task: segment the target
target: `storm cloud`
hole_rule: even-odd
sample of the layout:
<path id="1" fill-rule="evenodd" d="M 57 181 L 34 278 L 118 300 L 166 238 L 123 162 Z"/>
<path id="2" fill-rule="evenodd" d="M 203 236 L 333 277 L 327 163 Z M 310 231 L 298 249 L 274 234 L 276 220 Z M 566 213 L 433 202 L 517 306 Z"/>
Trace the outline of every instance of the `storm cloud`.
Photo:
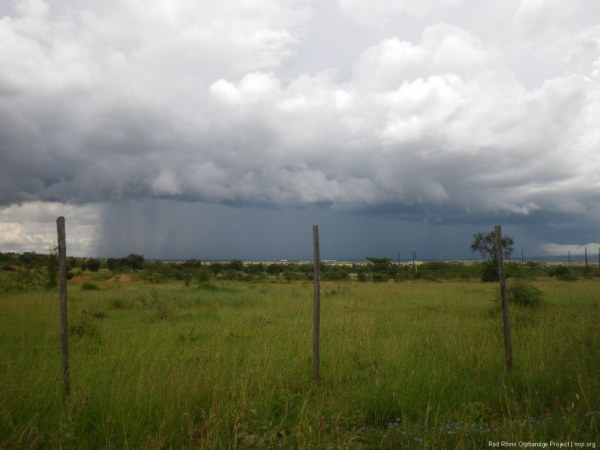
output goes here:
<path id="1" fill-rule="evenodd" d="M 600 218 L 600 130 L 596 125 L 600 112 L 600 7 L 592 0 L 509 1 L 498 7 L 496 2 L 380 0 L 365 10 L 364 2 L 264 1 L 260 2 L 88 1 L 75 5 L 65 1 L 20 0 L 0 10 L 0 212 L 13 231 L 26 227 L 28 214 L 18 217 L 16 203 L 34 208 L 58 204 L 95 211 L 98 221 L 87 251 L 113 253 L 118 232 L 113 216 L 124 213 L 124 203 L 146 225 L 153 209 L 186 220 L 197 219 L 193 211 L 210 208 L 212 220 L 240 221 L 278 210 L 279 229 L 304 217 L 318 219 L 321 214 L 372 221 L 367 229 L 382 220 L 399 220 L 404 228 L 421 223 L 455 226 L 498 222 L 546 228 L 547 239 L 566 240 L 553 229 L 569 229 L 571 240 L 562 244 L 582 244 L 593 238 L 581 227 Z M 159 229 L 167 225 L 165 214 L 155 214 Z M 210 239 L 217 242 L 223 227 L 215 226 Z M 149 241 L 138 250 L 148 253 Z M 139 225 L 136 233 L 152 227 Z"/>

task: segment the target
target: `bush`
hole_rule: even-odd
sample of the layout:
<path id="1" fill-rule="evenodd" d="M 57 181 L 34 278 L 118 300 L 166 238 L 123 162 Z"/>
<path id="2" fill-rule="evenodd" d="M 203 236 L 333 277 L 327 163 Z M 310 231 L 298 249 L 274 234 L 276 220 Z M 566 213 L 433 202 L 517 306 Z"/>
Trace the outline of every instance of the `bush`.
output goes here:
<path id="1" fill-rule="evenodd" d="M 291 270 L 286 270 L 283 274 L 283 278 L 287 281 L 301 280 L 304 278 L 302 274 L 297 272 L 289 271 Z"/>
<path id="2" fill-rule="evenodd" d="M 340 281 L 347 280 L 351 277 L 349 277 L 349 273 L 341 271 L 329 271 L 325 272 L 322 272 L 320 278 L 324 281 Z"/>
<path id="3" fill-rule="evenodd" d="M 108 258 L 106 262 L 107 262 L 107 266 L 108 268 L 111 272 L 115 272 L 119 270 L 121 266 L 121 262 L 119 259 L 115 258 Z"/>
<path id="4" fill-rule="evenodd" d="M 205 267 L 203 267 L 197 272 L 196 277 L 198 282 L 201 283 L 209 281 L 211 279 L 211 275 L 209 271 L 210 270 Z"/>
<path id="5" fill-rule="evenodd" d="M 98 328 L 88 320 L 85 318 L 80 318 L 79 320 L 75 320 L 73 323 L 69 324 L 69 335 L 75 338 L 81 339 L 87 337 L 95 338 L 99 338 L 100 334 Z"/>
<path id="6" fill-rule="evenodd" d="M 507 288 L 507 298 L 509 302 L 515 304 L 526 307 L 536 307 L 540 305 L 543 299 L 543 294 L 541 290 L 529 283 L 527 283 L 522 280 L 518 280 L 512 285 Z"/>
<path id="7" fill-rule="evenodd" d="M 84 282 L 83 284 L 82 282 L 81 289 L 84 290 L 97 290 L 99 289 L 97 285 L 93 283 L 88 282 Z"/>
<path id="8" fill-rule="evenodd" d="M 113 309 L 124 309 L 125 307 L 123 300 L 119 299 L 115 299 L 113 300 L 112 300 L 111 304 L 110 304 Z"/>
<path id="9" fill-rule="evenodd" d="M 556 265 L 558 266 L 551 267 L 549 271 L 548 272 L 550 276 L 555 277 L 560 279 L 564 279 L 570 275 L 570 270 L 568 266 L 564 265 Z"/>
<path id="10" fill-rule="evenodd" d="M 496 266 L 493 262 L 489 261 L 483 264 L 482 269 L 482 275 L 481 280 L 484 282 L 490 282 L 499 281 L 498 270 Z"/>
<path id="11" fill-rule="evenodd" d="M 99 259 L 90 258 L 87 262 L 87 269 L 90 271 L 94 272 L 98 272 L 101 266 L 101 260 Z"/>
<path id="12" fill-rule="evenodd" d="M 389 279 L 389 277 L 387 273 L 377 273 L 377 272 L 372 274 L 372 281 L 377 282 L 387 282 Z"/>

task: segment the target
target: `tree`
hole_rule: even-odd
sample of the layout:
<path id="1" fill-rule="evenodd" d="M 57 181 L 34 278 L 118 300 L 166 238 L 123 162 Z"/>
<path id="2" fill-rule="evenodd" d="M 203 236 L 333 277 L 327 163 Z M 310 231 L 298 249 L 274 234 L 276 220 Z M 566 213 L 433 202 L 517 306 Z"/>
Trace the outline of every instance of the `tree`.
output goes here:
<path id="1" fill-rule="evenodd" d="M 492 229 L 492 231 L 485 233 L 480 232 L 473 235 L 473 241 L 471 245 L 471 250 L 474 252 L 479 252 L 483 258 L 490 260 L 493 264 L 494 267 L 497 267 L 497 262 L 496 239 L 495 233 Z M 507 235 L 502 237 L 501 242 L 504 252 L 512 253 L 514 241 L 512 237 Z"/>
<path id="2" fill-rule="evenodd" d="M 376 272 L 384 272 L 388 270 L 391 264 L 391 258 L 387 257 L 366 257 L 366 258 L 369 262 L 373 264 L 375 273 Z"/>
<path id="3" fill-rule="evenodd" d="M 240 260 L 239 260 L 234 259 L 229 262 L 228 267 L 229 270 L 238 271 L 242 271 L 244 267 L 244 263 Z"/>
<path id="4" fill-rule="evenodd" d="M 371 277 L 373 281 L 384 282 L 394 275 L 391 271 L 391 258 L 387 257 L 366 257 L 367 260 L 372 264 L 373 268 Z"/>
<path id="5" fill-rule="evenodd" d="M 144 263 L 144 259 L 143 255 L 134 254 L 130 254 L 126 257 L 121 259 L 122 264 L 128 267 L 132 270 L 141 270 L 143 267 Z"/>
<path id="6" fill-rule="evenodd" d="M 108 258 L 107 261 L 107 266 L 110 271 L 115 272 L 119 270 L 121 265 L 121 261 L 119 259 L 115 258 Z"/>
<path id="7" fill-rule="evenodd" d="M 95 272 L 99 271 L 99 270 L 101 266 L 101 259 L 91 258 L 87 260 L 87 269 L 90 271 Z"/>

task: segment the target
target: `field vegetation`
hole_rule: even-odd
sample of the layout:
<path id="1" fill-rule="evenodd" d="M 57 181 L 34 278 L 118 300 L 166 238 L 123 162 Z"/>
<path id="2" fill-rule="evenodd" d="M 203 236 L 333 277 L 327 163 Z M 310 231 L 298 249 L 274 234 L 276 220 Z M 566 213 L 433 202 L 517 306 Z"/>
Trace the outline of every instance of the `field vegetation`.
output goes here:
<path id="1" fill-rule="evenodd" d="M 196 261 L 178 264 L 142 261 L 137 267 L 96 265 L 81 267 L 86 260 L 71 260 L 68 301 L 72 392 L 69 401 L 63 403 L 59 340 L 58 293 L 48 279 L 52 269 L 39 254 L 25 265 L 18 255 L 7 255 L 0 276 L 0 448 L 155 448 L 486 448 L 489 441 L 530 442 L 568 441 L 600 444 L 598 424 L 600 420 L 600 281 L 594 268 L 517 265 L 508 271 L 515 301 L 511 306 L 514 371 L 505 372 L 497 283 L 481 283 L 484 264 L 437 264 L 437 268 L 372 264 L 323 267 L 321 326 L 321 380 L 311 383 L 312 289 L 310 264 L 201 263 Z"/>

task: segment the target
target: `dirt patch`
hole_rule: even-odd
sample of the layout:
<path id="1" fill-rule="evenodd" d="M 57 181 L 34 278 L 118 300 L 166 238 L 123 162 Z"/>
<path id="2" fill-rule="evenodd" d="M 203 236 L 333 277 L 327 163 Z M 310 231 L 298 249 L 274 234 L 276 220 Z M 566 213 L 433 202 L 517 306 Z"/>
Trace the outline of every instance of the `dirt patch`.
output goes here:
<path id="1" fill-rule="evenodd" d="M 110 282 L 127 282 L 136 281 L 136 278 L 133 277 L 129 275 L 124 275 L 119 275 L 112 277 L 106 281 Z"/>

